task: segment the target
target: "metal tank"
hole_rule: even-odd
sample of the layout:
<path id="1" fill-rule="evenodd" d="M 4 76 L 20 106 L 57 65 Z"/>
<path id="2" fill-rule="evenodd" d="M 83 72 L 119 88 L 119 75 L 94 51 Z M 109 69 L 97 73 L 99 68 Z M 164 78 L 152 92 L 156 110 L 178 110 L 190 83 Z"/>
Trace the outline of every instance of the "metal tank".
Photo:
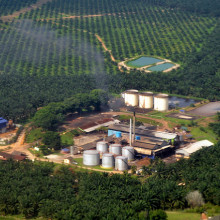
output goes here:
<path id="1" fill-rule="evenodd" d="M 115 169 L 121 171 L 128 170 L 128 159 L 126 157 L 122 156 L 119 156 L 115 158 Z"/>
<path id="2" fill-rule="evenodd" d="M 125 92 L 124 98 L 125 100 L 125 105 L 130 106 L 138 106 L 138 100 L 139 102 L 138 98 L 139 94 L 138 95 L 138 90 L 128 90 L 126 91 Z"/>
<path id="3" fill-rule="evenodd" d="M 111 144 L 109 148 L 109 152 L 115 155 L 121 155 L 122 153 L 122 148 L 120 144 Z"/>
<path id="4" fill-rule="evenodd" d="M 83 164 L 87 166 L 96 166 L 100 164 L 100 155 L 98 151 L 94 150 L 87 150 L 83 152 Z"/>
<path id="5" fill-rule="evenodd" d="M 111 153 L 107 154 L 103 154 L 102 159 L 102 167 L 105 168 L 109 168 L 109 169 L 114 167 L 114 158 L 113 154 L 109 154 Z"/>
<path id="6" fill-rule="evenodd" d="M 142 108 L 149 109 L 153 108 L 153 93 L 151 92 L 141 92 L 143 93 L 139 93 L 139 107 Z"/>
<path id="7" fill-rule="evenodd" d="M 158 111 L 167 111 L 168 109 L 168 100 L 169 96 L 166 94 L 157 94 L 159 95 L 155 95 L 154 98 L 154 109 Z"/>
<path id="8" fill-rule="evenodd" d="M 104 141 L 99 141 L 101 142 L 97 142 L 96 146 L 96 150 L 102 154 L 108 152 L 108 142 Z"/>
<path id="9" fill-rule="evenodd" d="M 134 148 L 130 146 L 126 146 L 122 148 L 122 156 L 126 157 L 127 159 L 128 157 L 128 161 L 134 160 L 135 155 Z"/>

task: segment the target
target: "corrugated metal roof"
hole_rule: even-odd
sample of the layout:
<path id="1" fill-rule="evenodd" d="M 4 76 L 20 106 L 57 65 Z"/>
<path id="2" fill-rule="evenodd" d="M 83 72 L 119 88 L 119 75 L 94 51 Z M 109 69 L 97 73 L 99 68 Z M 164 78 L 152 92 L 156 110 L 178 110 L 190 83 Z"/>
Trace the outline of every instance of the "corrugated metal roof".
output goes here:
<path id="1" fill-rule="evenodd" d="M 5 119 L 1 117 L 0 118 L 0 124 L 6 123 L 9 122 Z"/>
<path id="2" fill-rule="evenodd" d="M 199 141 L 191 144 L 183 148 L 176 151 L 176 154 L 184 154 L 182 155 L 188 156 L 193 153 L 203 148 L 204 147 L 209 147 L 213 145 L 213 143 L 207 140 L 201 140 L 203 141 Z"/>
<path id="3" fill-rule="evenodd" d="M 147 129 L 142 129 L 136 128 L 135 130 L 135 134 L 137 135 L 141 135 L 154 137 L 162 139 L 173 139 L 177 137 L 177 134 L 173 133 L 164 132 L 158 131 L 154 131 Z M 110 125 L 109 128 L 111 130 L 115 130 L 124 132 L 129 133 L 129 125 L 126 125 L 116 124 L 114 125 Z"/>

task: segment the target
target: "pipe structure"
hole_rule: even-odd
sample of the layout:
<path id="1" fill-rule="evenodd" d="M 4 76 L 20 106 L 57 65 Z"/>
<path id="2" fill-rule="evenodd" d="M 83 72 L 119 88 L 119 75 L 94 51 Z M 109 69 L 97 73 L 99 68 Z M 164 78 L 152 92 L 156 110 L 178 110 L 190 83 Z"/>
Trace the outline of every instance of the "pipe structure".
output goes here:
<path id="1" fill-rule="evenodd" d="M 130 146 L 132 146 L 132 119 L 130 117 Z"/>
<path id="2" fill-rule="evenodd" d="M 133 113 L 133 144 L 135 141 L 135 129 L 136 117 L 135 110 Z"/>

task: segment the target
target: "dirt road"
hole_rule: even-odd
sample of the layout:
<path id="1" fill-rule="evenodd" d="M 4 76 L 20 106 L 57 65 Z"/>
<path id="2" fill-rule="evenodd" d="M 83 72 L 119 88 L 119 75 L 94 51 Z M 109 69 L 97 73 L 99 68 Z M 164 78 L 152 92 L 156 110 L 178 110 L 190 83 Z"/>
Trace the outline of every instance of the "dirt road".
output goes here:
<path id="1" fill-rule="evenodd" d="M 108 50 L 108 49 L 103 41 L 99 35 L 95 34 L 96 38 L 101 42 L 102 46 L 103 47 L 105 51 L 109 52 L 110 55 L 113 62 L 117 62 L 116 61 L 110 50 Z"/>

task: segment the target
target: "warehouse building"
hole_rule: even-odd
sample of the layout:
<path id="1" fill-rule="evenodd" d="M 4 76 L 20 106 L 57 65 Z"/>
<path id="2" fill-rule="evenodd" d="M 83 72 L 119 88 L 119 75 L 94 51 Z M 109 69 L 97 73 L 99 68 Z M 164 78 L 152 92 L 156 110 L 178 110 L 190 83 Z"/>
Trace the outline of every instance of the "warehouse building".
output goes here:
<path id="1" fill-rule="evenodd" d="M 199 141 L 191 144 L 183 148 L 176 150 L 176 158 L 189 158 L 191 154 L 205 147 L 209 147 L 213 145 L 213 143 L 207 140 L 201 140 L 203 141 Z"/>
<path id="2" fill-rule="evenodd" d="M 135 135 L 138 136 L 148 137 L 153 139 L 156 141 L 165 140 L 169 143 L 173 144 L 173 145 L 178 142 L 179 142 L 179 137 L 178 135 L 174 133 L 164 132 L 147 129 L 139 128 L 135 128 Z M 120 137 L 120 133 L 129 134 L 130 128 L 129 130 L 129 125 L 116 124 L 114 125 L 110 125 L 108 128 L 108 136 L 115 135 L 116 137 Z"/>

